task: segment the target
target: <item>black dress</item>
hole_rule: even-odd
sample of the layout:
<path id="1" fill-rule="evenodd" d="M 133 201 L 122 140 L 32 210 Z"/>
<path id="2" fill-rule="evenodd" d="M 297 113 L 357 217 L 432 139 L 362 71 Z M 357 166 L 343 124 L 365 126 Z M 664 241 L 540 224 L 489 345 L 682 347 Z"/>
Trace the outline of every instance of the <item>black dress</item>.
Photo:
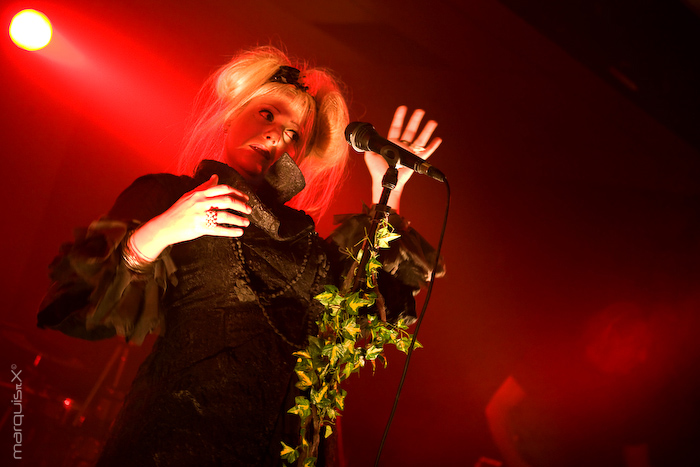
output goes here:
<path id="1" fill-rule="evenodd" d="M 164 174 L 143 176 L 122 193 L 107 217 L 97 222 L 75 242 L 66 246 L 52 265 L 53 288 L 42 305 L 39 315 L 39 326 L 57 329 L 80 338 L 97 339 L 119 334 L 139 344 L 148 332 L 160 331 L 152 352 L 138 372 L 98 464 L 104 466 L 279 465 L 280 440 L 296 446 L 298 431 L 297 417 L 286 414 L 296 395 L 293 351 L 303 348 L 321 306 L 313 298 L 327 284 L 341 281 L 344 259 L 338 250 L 355 243 L 369 221 L 369 215 L 349 216 L 328 242 L 319 238 L 310 217 L 283 204 L 303 187 L 303 178 L 291 159 L 283 158 L 272 168 L 267 182 L 255 195 L 232 168 L 214 161 L 203 161 L 194 178 Z M 248 193 L 253 211 L 249 216 L 251 223 L 240 239 L 207 236 L 170 247 L 156 261 L 152 271 L 136 275 L 121 262 L 120 243 L 129 230 L 165 211 L 180 197 L 206 180 L 216 172 L 221 182 Z M 412 295 L 428 278 L 432 249 L 401 220 L 404 237 L 388 256 L 384 289 L 393 317 L 414 315 Z"/>

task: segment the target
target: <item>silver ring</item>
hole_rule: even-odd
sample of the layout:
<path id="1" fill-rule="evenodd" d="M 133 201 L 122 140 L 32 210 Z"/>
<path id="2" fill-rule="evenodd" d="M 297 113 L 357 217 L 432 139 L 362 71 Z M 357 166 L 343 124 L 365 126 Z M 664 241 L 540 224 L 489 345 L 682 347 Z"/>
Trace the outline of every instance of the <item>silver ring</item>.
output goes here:
<path id="1" fill-rule="evenodd" d="M 425 147 L 421 146 L 410 146 L 410 147 L 414 152 L 419 153 L 423 152 L 425 149 Z"/>
<path id="2" fill-rule="evenodd" d="M 206 226 L 209 228 L 215 227 L 218 225 L 217 221 L 218 215 L 218 211 L 214 210 L 214 208 L 210 208 L 210 209 L 206 211 L 205 216 L 206 214 Z"/>
<path id="3" fill-rule="evenodd" d="M 410 146 L 412 143 L 410 141 L 404 140 L 400 140 L 400 142 L 408 146 Z"/>

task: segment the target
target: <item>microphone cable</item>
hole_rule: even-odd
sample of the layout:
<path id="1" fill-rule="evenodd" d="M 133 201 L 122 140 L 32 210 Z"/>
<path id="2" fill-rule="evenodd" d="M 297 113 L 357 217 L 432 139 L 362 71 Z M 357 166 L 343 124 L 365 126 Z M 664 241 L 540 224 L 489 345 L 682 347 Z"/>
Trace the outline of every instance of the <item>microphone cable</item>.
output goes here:
<path id="1" fill-rule="evenodd" d="M 403 371 L 396 394 L 395 399 L 377 454 L 374 466 L 378 467 L 380 459 L 390 427 L 397 409 L 400 396 L 406 377 L 408 369 L 421 324 L 426 313 L 427 308 L 432 292 L 436 271 L 439 265 L 440 255 L 445 234 L 450 205 L 450 199 L 451 195 L 448 181 L 446 177 L 443 181 L 447 191 L 447 198 L 442 229 L 437 247 L 435 260 L 422 309 L 417 321 L 411 342 L 409 346 Z"/>

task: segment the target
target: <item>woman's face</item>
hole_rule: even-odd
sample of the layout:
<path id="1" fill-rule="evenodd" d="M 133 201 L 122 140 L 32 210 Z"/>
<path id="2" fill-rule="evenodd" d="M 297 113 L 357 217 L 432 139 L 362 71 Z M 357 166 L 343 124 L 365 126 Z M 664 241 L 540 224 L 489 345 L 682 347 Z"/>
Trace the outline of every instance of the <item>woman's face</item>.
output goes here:
<path id="1" fill-rule="evenodd" d="M 225 145 L 225 162 L 253 185 L 260 183 L 270 167 L 285 151 L 294 159 L 301 137 L 302 115 L 290 105 L 290 101 L 280 96 L 271 95 L 254 98 L 242 111 L 237 117 L 229 121 Z"/>

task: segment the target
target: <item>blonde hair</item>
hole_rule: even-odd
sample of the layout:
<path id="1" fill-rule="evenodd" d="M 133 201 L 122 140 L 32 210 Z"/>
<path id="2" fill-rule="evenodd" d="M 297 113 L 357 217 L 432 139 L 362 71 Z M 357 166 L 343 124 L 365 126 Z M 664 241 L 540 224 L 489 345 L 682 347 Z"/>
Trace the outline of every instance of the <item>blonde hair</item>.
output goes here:
<path id="1" fill-rule="evenodd" d="M 196 103 L 197 111 L 180 157 L 179 166 L 180 173 L 192 174 L 201 160 L 208 159 L 223 161 L 224 155 L 225 126 L 228 121 L 237 117 L 249 102 L 256 97 L 267 95 L 284 96 L 303 116 L 302 137 L 294 158 L 306 179 L 306 188 L 287 204 L 318 218 L 327 210 L 335 190 L 343 179 L 348 156 L 348 147 L 344 137 L 344 130 L 349 121 L 347 106 L 338 80 L 327 70 L 319 68 L 308 68 L 306 63 L 294 63 L 280 50 L 274 47 L 264 46 L 245 51 L 235 56 L 208 79 L 199 94 Z M 268 81 L 282 65 L 297 67 L 301 71 L 299 81 L 309 89 L 305 91 L 293 85 Z"/>

